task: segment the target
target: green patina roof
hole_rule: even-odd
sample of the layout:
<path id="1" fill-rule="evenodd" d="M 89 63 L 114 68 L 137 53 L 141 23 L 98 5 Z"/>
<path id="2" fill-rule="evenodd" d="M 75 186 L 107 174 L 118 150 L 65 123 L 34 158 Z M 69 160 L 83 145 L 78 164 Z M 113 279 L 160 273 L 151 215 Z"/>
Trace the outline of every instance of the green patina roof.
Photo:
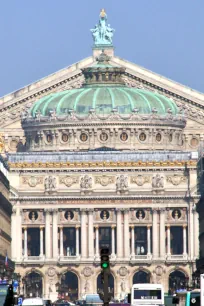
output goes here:
<path id="1" fill-rule="evenodd" d="M 71 109 L 80 115 L 84 115 L 88 114 L 90 109 L 95 109 L 96 113 L 101 114 L 110 114 L 113 109 L 117 108 L 120 114 L 130 114 L 134 108 L 138 109 L 140 114 L 147 114 L 152 113 L 152 109 L 156 108 L 158 114 L 165 115 L 170 108 L 174 116 L 179 112 L 175 103 L 175 102 L 160 94 L 141 89 L 134 88 L 130 88 L 123 86 L 96 86 L 94 87 L 84 87 L 80 89 L 74 89 L 52 94 L 42 98 L 34 104 L 31 110 L 31 114 L 34 118 L 36 112 L 40 112 L 42 115 L 47 116 L 51 110 L 55 109 L 58 115 L 66 113 Z"/>

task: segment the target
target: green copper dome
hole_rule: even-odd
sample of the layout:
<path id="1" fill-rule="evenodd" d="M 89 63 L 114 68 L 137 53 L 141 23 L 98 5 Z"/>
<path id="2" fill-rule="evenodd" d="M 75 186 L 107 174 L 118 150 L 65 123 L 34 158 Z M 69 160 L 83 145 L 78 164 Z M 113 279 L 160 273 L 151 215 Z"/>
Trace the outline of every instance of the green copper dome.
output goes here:
<path id="1" fill-rule="evenodd" d="M 83 87 L 80 89 L 74 89 L 52 94 L 42 98 L 35 103 L 31 110 L 31 114 L 34 118 L 39 111 L 44 116 L 48 116 L 51 110 L 56 110 L 56 115 L 62 115 L 72 109 L 79 115 L 87 115 L 91 109 L 95 109 L 96 114 L 110 114 L 113 109 L 117 109 L 120 114 L 128 114 L 132 113 L 133 109 L 138 109 L 138 114 L 151 114 L 153 109 L 157 109 L 157 114 L 162 115 L 166 115 L 170 108 L 173 115 L 177 115 L 178 110 L 175 102 L 160 94 L 141 89 L 133 88 L 129 88 L 125 86 L 100 86 Z"/>

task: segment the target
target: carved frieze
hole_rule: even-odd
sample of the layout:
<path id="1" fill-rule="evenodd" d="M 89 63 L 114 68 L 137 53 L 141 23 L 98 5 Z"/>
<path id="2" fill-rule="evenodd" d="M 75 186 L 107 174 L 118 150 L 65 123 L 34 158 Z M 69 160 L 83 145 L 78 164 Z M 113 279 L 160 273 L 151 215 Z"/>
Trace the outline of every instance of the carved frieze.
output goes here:
<path id="1" fill-rule="evenodd" d="M 22 184 L 29 185 L 31 187 L 35 187 L 40 184 L 43 184 L 43 177 L 33 176 L 27 177 L 29 176 L 24 176 L 26 177 L 22 177 Z"/>
<path id="2" fill-rule="evenodd" d="M 44 183 L 45 191 L 51 192 L 56 190 L 56 177 L 52 176 L 48 176 L 47 178 L 46 176 Z"/>
<path id="3" fill-rule="evenodd" d="M 164 176 L 158 173 L 152 177 L 152 187 L 156 189 L 164 188 Z"/>
<path id="4" fill-rule="evenodd" d="M 59 178 L 59 183 L 62 184 L 66 185 L 67 187 L 71 187 L 72 185 L 77 183 L 79 182 L 79 178 L 74 176 L 64 176 Z"/>
<path id="5" fill-rule="evenodd" d="M 83 175 L 85 176 L 81 177 L 80 184 L 80 188 L 84 190 L 85 188 L 85 190 L 92 189 L 92 177 L 88 175 Z"/>
<path id="6" fill-rule="evenodd" d="M 131 177 L 131 183 L 134 183 L 138 185 L 138 186 L 142 186 L 146 183 L 149 183 L 150 181 L 150 176 L 140 175 L 142 174 L 138 175 L 135 177 Z"/>
<path id="7" fill-rule="evenodd" d="M 184 182 L 186 182 L 187 178 L 184 176 L 182 176 L 178 174 L 173 174 L 175 175 L 167 176 L 166 178 L 167 182 L 169 182 L 176 186 Z"/>
<path id="8" fill-rule="evenodd" d="M 116 191 L 120 193 L 126 192 L 124 193 L 128 192 L 128 176 L 121 174 L 123 175 L 118 176 L 116 182 Z"/>
<path id="9" fill-rule="evenodd" d="M 104 176 L 99 176 L 95 177 L 95 183 L 97 183 L 105 187 L 106 186 L 115 182 L 115 180 L 113 176 L 109 176 L 103 175 Z"/>

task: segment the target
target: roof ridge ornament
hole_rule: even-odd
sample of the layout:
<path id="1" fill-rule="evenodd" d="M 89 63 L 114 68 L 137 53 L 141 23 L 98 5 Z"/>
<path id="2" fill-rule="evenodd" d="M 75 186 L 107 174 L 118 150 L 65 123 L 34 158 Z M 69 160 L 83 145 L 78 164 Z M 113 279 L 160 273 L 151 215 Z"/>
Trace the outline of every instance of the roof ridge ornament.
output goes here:
<path id="1" fill-rule="evenodd" d="M 96 56 L 96 60 L 98 63 L 107 64 L 108 64 L 111 58 L 111 57 L 107 55 L 104 51 L 103 49 L 101 53 L 97 58 Z"/>
<path id="2" fill-rule="evenodd" d="M 92 33 L 93 38 L 94 42 L 94 45 L 98 47 L 99 46 L 112 46 L 112 40 L 115 30 L 109 26 L 111 25 L 107 23 L 107 13 L 106 15 L 105 9 L 102 9 L 99 16 L 99 23 L 95 25 L 95 28 L 90 30 Z"/>

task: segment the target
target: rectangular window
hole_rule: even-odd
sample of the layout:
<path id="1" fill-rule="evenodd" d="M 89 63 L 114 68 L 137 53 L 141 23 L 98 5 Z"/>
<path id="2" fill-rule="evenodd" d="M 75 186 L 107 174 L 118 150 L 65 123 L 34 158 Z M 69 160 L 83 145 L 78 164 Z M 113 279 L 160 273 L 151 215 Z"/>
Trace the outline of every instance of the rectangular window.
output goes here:
<path id="1" fill-rule="evenodd" d="M 178 255 L 183 254 L 183 227 L 179 226 L 171 226 L 170 230 L 171 248 L 171 254 L 174 255 Z"/>
<path id="2" fill-rule="evenodd" d="M 27 241 L 28 256 L 39 256 L 40 254 L 40 229 L 38 228 L 28 228 L 27 231 Z"/>
<path id="3" fill-rule="evenodd" d="M 135 254 L 138 255 L 146 255 L 147 253 L 147 227 L 135 227 Z"/>
<path id="4" fill-rule="evenodd" d="M 99 230 L 99 249 L 103 248 L 104 247 L 105 247 L 109 248 L 109 249 L 111 253 L 112 245 L 111 232 L 111 228 L 109 227 L 100 227 Z"/>
<path id="5" fill-rule="evenodd" d="M 63 243 L 64 249 L 64 255 L 67 256 L 75 256 L 76 254 L 76 230 L 77 229 L 69 227 L 71 228 L 64 228 L 63 231 L 63 235 L 64 245 Z"/>

